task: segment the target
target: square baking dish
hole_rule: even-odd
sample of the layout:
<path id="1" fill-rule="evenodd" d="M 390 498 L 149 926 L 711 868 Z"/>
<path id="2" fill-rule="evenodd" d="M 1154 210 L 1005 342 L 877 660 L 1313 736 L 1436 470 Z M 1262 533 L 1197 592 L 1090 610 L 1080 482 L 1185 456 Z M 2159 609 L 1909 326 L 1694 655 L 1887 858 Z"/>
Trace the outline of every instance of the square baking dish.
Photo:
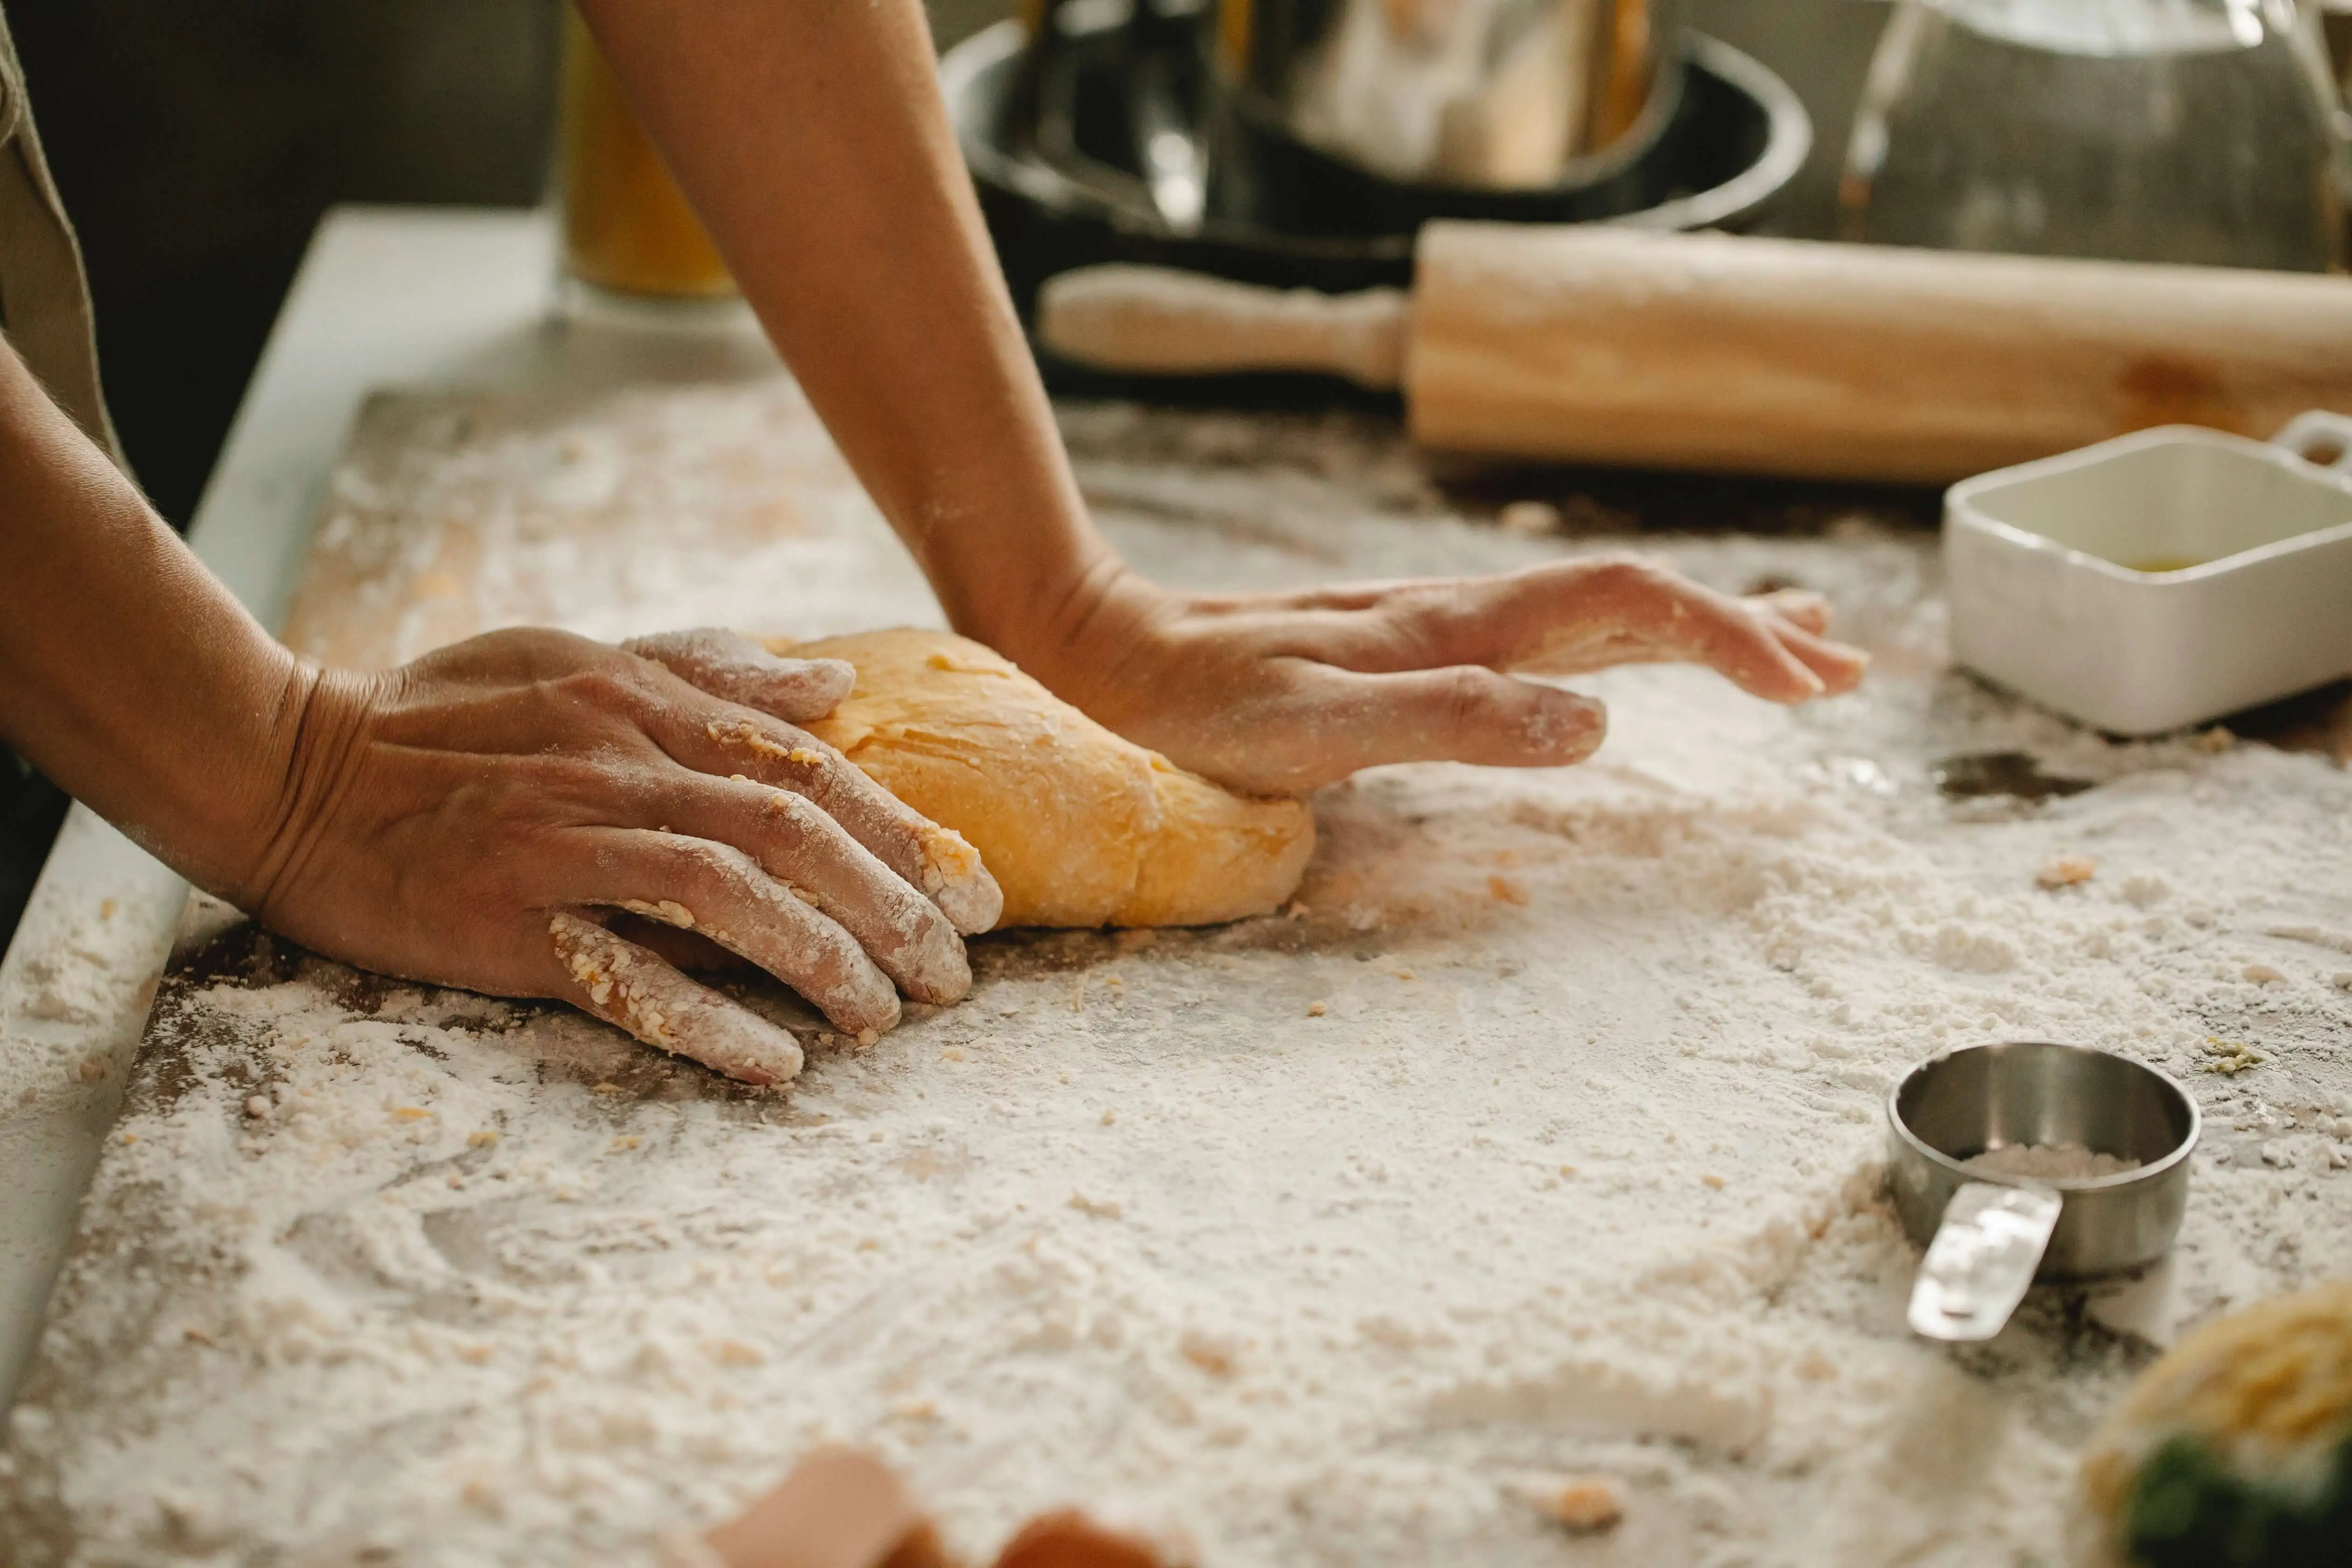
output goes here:
<path id="1" fill-rule="evenodd" d="M 1990 680 L 2080 721 L 2122 736 L 2150 735 L 2195 725 L 2352 674 L 2352 421 L 2324 415 L 2301 417 L 2273 444 L 2194 426 L 2162 426 L 1962 481 L 1947 491 L 1943 541 L 1954 658 Z"/>

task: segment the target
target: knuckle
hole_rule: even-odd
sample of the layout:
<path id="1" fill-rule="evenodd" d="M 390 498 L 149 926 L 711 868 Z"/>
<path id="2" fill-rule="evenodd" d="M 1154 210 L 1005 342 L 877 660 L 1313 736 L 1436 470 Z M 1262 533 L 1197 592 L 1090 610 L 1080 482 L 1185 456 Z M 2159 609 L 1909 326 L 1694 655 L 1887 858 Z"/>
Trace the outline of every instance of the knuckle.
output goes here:
<path id="1" fill-rule="evenodd" d="M 827 815 L 805 797 L 790 790 L 768 789 L 760 806 L 760 818 L 770 832 L 784 835 L 797 847 L 821 836 L 832 824 Z"/>
<path id="2" fill-rule="evenodd" d="M 667 875 L 677 882 L 677 890 L 691 900 L 704 901 L 731 894 L 744 885 L 758 869 L 751 857 L 737 847 L 707 840 L 678 837 L 666 842 L 664 848 Z"/>
<path id="3" fill-rule="evenodd" d="M 557 689 L 567 701 L 576 707 L 604 714 L 633 715 L 643 710 L 646 696 L 645 684 L 635 658 L 615 658 L 589 662 L 565 675 L 557 683 Z"/>
<path id="4" fill-rule="evenodd" d="M 1444 671 L 1440 688 L 1442 710 L 1447 721 L 1456 728 L 1472 728 L 1490 716 L 1494 709 L 1491 681 L 1484 671 L 1466 667 L 1459 667 Z"/>
<path id="5" fill-rule="evenodd" d="M 1618 591 L 1642 591 L 1657 588 L 1663 582 L 1665 574 L 1655 563 L 1623 551 L 1612 551 L 1593 558 L 1591 563 L 1591 574 L 1604 585 Z"/>
<path id="6" fill-rule="evenodd" d="M 614 660 L 620 656 L 605 646 L 571 633 L 542 627 L 511 627 L 487 634 L 476 642 L 494 647 L 504 668 L 536 679 L 560 679 L 567 672 Z"/>
<path id="7" fill-rule="evenodd" d="M 1475 609 L 1474 591 L 1469 584 L 1416 585 L 1395 593 L 1375 613 L 1386 634 L 1385 640 L 1407 666 L 1435 663 L 1438 652 L 1444 643 L 1448 628 Z"/>
<path id="8" fill-rule="evenodd" d="M 694 650 L 688 635 L 673 632 L 660 632 L 626 639 L 618 645 L 620 651 L 633 658 L 667 665 L 690 656 Z"/>

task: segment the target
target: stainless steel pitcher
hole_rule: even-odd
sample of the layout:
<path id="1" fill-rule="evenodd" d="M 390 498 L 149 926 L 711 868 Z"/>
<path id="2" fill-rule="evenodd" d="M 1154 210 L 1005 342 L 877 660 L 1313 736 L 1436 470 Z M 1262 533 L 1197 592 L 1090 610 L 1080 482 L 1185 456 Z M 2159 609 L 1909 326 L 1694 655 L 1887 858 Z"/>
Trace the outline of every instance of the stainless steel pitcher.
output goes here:
<path id="1" fill-rule="evenodd" d="M 1664 129 L 1681 75 L 1677 44 L 1682 0 L 1222 0 L 1213 54 L 1219 87 L 1239 110 L 1326 154 L 1391 180 L 1494 190 L 1536 189 L 1556 184 L 1595 158 L 1631 157 Z"/>

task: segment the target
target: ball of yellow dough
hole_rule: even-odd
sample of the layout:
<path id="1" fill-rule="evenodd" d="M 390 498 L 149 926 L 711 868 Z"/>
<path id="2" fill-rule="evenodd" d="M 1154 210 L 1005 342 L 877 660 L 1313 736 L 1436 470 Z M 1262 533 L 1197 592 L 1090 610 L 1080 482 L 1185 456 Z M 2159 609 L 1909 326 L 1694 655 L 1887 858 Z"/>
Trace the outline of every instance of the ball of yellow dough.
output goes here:
<path id="1" fill-rule="evenodd" d="M 1314 817 L 1302 801 L 1241 797 L 1103 728 L 986 647 L 950 633 L 898 628 L 770 647 L 782 656 L 846 659 L 858 672 L 855 690 L 829 717 L 803 726 L 918 812 L 963 836 L 976 848 L 1005 896 L 1000 926 L 1151 926 L 1208 924 L 1263 914 L 1277 910 L 1294 892 L 1314 847 Z"/>

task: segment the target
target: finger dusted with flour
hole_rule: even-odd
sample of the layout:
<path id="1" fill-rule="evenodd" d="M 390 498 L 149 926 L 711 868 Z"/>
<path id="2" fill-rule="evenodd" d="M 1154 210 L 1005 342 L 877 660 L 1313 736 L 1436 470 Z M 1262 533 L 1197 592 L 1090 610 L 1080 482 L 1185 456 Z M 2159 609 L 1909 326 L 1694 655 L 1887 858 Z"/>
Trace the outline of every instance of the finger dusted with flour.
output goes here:
<path id="1" fill-rule="evenodd" d="M 699 745 L 690 737 L 679 738 L 691 765 L 716 773 L 725 767 L 806 797 L 845 828 L 850 836 L 933 901 L 961 932 L 971 933 L 992 928 L 1003 912 L 1003 893 L 976 850 L 960 834 L 933 823 L 870 780 L 832 746 L 794 727 L 749 713 L 714 719 L 702 728 Z"/>
<path id="2" fill-rule="evenodd" d="M 778 1085 L 796 1077 L 803 1062 L 802 1048 L 791 1034 L 691 979 L 646 951 L 580 915 L 562 910 L 550 917 L 549 931 L 555 952 L 578 990 L 573 999 L 585 1010 L 655 1047 L 689 1058 L 733 1079 L 758 1086 Z"/>
<path id="3" fill-rule="evenodd" d="M 1231 789 L 1247 794 L 1305 794 L 1364 767 L 1403 761 L 1449 761 L 1523 768 L 1581 762 L 1603 741 L 1606 719 L 1598 702 L 1531 679 L 1585 673 L 1624 663 L 1687 662 L 1712 668 L 1755 697 L 1795 703 L 1851 690 L 1867 669 L 1867 656 L 1827 638 L 1828 605 L 1818 595 L 1788 590 L 1745 597 L 1717 592 L 1658 564 L 1620 554 L 1561 560 L 1493 577 L 1365 582 L 1266 594 L 1198 596 L 1170 594 L 1125 571 L 1108 571 L 1082 600 L 1085 612 L 1042 634 L 1015 628 L 1003 649 L 1055 692 L 1102 724 Z"/>
<path id="4" fill-rule="evenodd" d="M 669 828 L 690 838 L 744 847 L 763 872 L 844 930 L 908 996 L 921 1002 L 943 1005 L 959 1000 L 971 989 L 971 971 L 962 942 L 946 914 L 860 844 L 814 803 L 792 792 L 736 779 L 682 789 L 662 810 Z"/>
<path id="5" fill-rule="evenodd" d="M 837 1028 L 867 1043 L 897 1024 L 901 1010 L 891 983 L 847 930 L 813 906 L 796 889 L 768 875 L 750 855 L 729 845 L 658 833 L 617 835 L 607 857 L 614 885 L 593 901 L 700 935 L 769 972 L 818 1007 Z"/>
<path id="6" fill-rule="evenodd" d="M 635 638 L 624 645 L 627 651 L 655 662 L 705 694 L 748 711 L 706 721 L 697 731 L 673 732 L 665 742 L 688 767 L 750 776 L 805 796 L 839 821 L 854 839 L 931 900 L 961 934 L 992 929 L 1003 911 L 1003 895 L 978 854 L 961 836 L 929 821 L 872 784 L 832 749 L 796 727 L 827 715 L 852 693 L 856 670 L 841 658 L 782 657 L 730 630 L 704 628 Z"/>
<path id="7" fill-rule="evenodd" d="M 856 669 L 844 660 L 783 658 L 737 633 L 722 628 L 707 627 L 635 637 L 621 644 L 626 651 L 663 665 L 677 677 L 715 698 L 761 710 L 790 723 L 802 723 L 828 714 L 851 693 Z"/>

